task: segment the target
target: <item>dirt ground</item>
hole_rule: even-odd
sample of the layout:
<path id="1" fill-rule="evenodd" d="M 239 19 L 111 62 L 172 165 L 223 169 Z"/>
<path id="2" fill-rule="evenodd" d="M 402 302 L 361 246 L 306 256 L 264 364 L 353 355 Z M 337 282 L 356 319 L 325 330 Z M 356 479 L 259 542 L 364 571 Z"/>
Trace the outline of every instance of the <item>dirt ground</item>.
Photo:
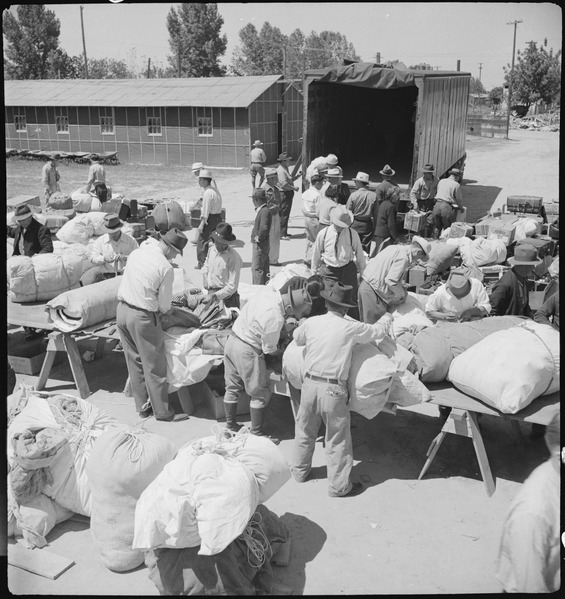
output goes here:
<path id="1" fill-rule="evenodd" d="M 524 480 L 548 455 L 542 439 L 530 440 L 528 426 L 522 424 L 521 436 L 503 419 L 483 415 L 481 425 L 486 449 L 496 483 L 496 492 L 489 498 L 483 484 L 471 440 L 448 435 L 424 479 L 417 481 L 429 445 L 440 429 L 436 406 L 427 404 L 399 410 L 396 415 L 382 414 L 369 421 L 353 413 L 354 478 L 365 480 L 366 490 L 358 497 L 339 499 L 328 497 L 324 450 L 317 442 L 314 460 L 316 479 L 300 485 L 291 480 L 265 504 L 283 519 L 292 533 L 292 557 L 288 567 L 275 567 L 277 584 L 289 594 L 328 595 L 351 594 L 437 594 L 502 592 L 495 575 L 499 542 L 504 516 Z M 519 130 L 511 132 L 511 140 L 468 137 L 463 204 L 483 210 L 504 203 L 508 195 L 538 195 L 547 200 L 558 199 L 559 134 Z M 158 595 L 145 567 L 123 574 L 111 573 L 97 558 L 86 519 L 79 517 L 57 526 L 48 537 L 48 550 L 75 560 L 75 565 L 54 581 L 8 566 L 8 586 L 12 594 L 93 595 Z M 127 377 L 123 354 L 109 350 L 100 360 L 84 364 L 92 394 L 89 400 L 125 424 L 139 424 L 133 401 L 121 394 Z M 244 261 L 242 281 L 250 284 L 250 236 L 253 213 L 248 172 L 218 171 L 216 178 L 237 237 L 245 242 L 239 250 Z M 209 434 L 215 420 L 196 397 L 197 411 L 185 422 L 165 423 L 149 419 L 144 426 L 171 439 L 178 446 Z M 293 419 L 288 399 L 274 395 L 267 409 L 267 430 L 282 439 L 280 448 L 290 463 L 293 443 Z M 291 263 L 304 257 L 305 243 L 298 193 L 292 211 L 290 231 L 294 238 L 281 242 L 281 263 Z M 77 394 L 68 364 L 55 364 L 46 389 Z M 188 245 L 181 263 L 191 280 L 199 285 L 194 246 Z M 196 181 L 187 173 L 184 196 L 195 197 Z M 16 179 L 7 164 L 8 197 L 15 195 Z M 144 193 L 144 173 L 138 187 L 128 183 L 129 198 Z M 114 189 L 119 192 L 119 167 L 109 167 Z M 17 380 L 33 384 L 38 377 L 19 375 Z M 159 178 L 159 169 L 151 166 L 153 182 Z M 92 347 L 92 341 L 82 341 L 81 351 Z M 173 186 L 172 180 L 170 197 L 181 195 Z M 242 416 L 240 422 L 249 423 L 248 416 Z M 28 193 L 37 192 L 33 183 Z"/>

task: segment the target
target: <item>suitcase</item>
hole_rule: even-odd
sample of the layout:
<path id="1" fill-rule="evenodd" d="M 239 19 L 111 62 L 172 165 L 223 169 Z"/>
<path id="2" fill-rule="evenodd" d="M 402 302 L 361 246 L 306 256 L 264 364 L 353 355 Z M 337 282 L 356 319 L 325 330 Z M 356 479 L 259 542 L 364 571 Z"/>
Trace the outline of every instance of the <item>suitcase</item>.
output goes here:
<path id="1" fill-rule="evenodd" d="M 551 237 L 547 236 L 540 236 L 536 237 L 532 237 L 518 241 L 515 246 L 526 244 L 532 245 L 537 249 L 538 257 L 543 259 L 545 256 L 549 256 L 553 257 L 555 250 L 556 243 Z"/>
<path id="2" fill-rule="evenodd" d="M 535 196 L 508 196 L 506 205 L 508 212 L 517 213 L 536 214 L 540 214 L 543 204 L 543 197 Z"/>
<path id="3" fill-rule="evenodd" d="M 426 226 L 426 220 L 427 216 L 425 212 L 410 211 L 406 213 L 404 221 L 404 228 L 409 231 L 416 233 L 423 232 Z"/>

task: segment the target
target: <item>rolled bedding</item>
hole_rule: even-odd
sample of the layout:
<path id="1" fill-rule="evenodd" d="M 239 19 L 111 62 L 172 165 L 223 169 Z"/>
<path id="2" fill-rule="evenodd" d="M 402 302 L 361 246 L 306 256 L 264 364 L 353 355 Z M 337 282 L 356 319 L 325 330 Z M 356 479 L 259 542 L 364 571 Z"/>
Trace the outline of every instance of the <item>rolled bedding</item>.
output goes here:
<path id="1" fill-rule="evenodd" d="M 61 332 L 71 332 L 109 320 L 116 318 L 118 301 L 117 294 L 122 279 L 121 275 L 106 280 L 60 294 L 46 304 L 45 308 L 48 313 L 49 318 Z"/>

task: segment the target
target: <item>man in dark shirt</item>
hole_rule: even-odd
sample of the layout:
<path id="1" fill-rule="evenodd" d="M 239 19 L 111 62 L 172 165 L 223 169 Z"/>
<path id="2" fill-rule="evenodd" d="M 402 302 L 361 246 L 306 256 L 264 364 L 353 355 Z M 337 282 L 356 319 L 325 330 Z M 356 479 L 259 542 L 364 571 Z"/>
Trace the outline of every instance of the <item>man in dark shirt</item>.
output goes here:
<path id="1" fill-rule="evenodd" d="M 395 175 L 395 171 L 387 164 L 379 173 L 382 177 L 382 182 L 377 186 L 375 190 L 376 200 L 375 205 L 380 204 L 385 198 L 386 193 L 388 189 L 394 187 L 398 188 L 398 184 L 397 184 L 392 181 L 392 177 Z"/>
<path id="2" fill-rule="evenodd" d="M 270 272 L 269 259 L 269 234 L 271 225 L 272 217 L 271 213 L 266 204 L 267 198 L 265 189 L 261 188 L 256 188 L 253 192 L 252 198 L 255 208 L 256 215 L 251 237 L 251 241 L 253 245 L 252 256 L 252 283 L 255 285 L 265 285 L 268 281 Z"/>
<path id="3" fill-rule="evenodd" d="M 30 257 L 39 253 L 53 253 L 53 245 L 49 229 L 33 218 L 33 214 L 28 204 L 17 207 L 14 219 L 18 222 L 18 226 L 7 226 L 7 236 L 14 239 L 13 256 L 23 255 Z"/>
<path id="4" fill-rule="evenodd" d="M 371 258 L 375 256 L 379 251 L 388 245 L 397 243 L 402 238 L 402 231 L 397 221 L 397 206 L 400 195 L 400 191 L 399 187 L 390 186 L 386 189 L 383 201 L 374 203 L 372 211 L 374 227 L 372 243 L 373 247 L 370 253 Z M 386 241 L 386 244 L 382 243 Z"/>
<path id="5" fill-rule="evenodd" d="M 549 296 L 543 303 L 541 307 L 537 310 L 534 319 L 536 323 L 547 324 L 552 326 L 559 331 L 559 289 L 557 291 Z"/>

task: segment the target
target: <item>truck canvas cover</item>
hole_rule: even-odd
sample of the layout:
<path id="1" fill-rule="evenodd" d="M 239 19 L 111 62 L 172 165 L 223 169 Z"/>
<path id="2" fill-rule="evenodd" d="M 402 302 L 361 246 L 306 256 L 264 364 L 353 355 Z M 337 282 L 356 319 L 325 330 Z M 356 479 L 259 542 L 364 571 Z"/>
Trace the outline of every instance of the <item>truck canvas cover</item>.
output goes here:
<path id="1" fill-rule="evenodd" d="M 416 86 L 414 72 L 397 67 L 393 68 L 377 66 L 371 63 L 353 63 L 331 69 L 324 75 L 318 79 L 319 82 L 338 83 L 355 86 L 376 89 L 393 89 L 412 86 Z"/>

